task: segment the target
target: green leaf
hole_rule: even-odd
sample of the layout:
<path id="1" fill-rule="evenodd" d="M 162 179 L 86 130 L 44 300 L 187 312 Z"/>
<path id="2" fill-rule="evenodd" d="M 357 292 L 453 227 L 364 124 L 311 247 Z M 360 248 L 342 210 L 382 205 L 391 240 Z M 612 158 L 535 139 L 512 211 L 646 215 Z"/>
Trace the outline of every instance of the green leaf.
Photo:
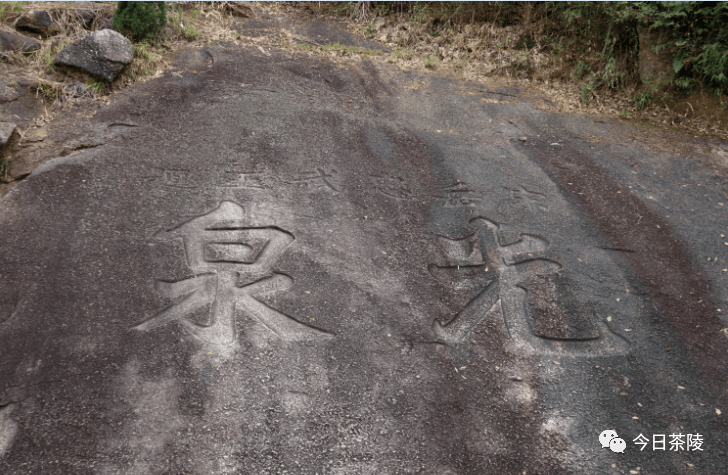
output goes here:
<path id="1" fill-rule="evenodd" d="M 684 62 L 683 58 L 677 58 L 677 57 L 673 59 L 672 64 L 672 68 L 675 73 L 677 73 L 681 70 L 682 70 L 684 66 Z"/>

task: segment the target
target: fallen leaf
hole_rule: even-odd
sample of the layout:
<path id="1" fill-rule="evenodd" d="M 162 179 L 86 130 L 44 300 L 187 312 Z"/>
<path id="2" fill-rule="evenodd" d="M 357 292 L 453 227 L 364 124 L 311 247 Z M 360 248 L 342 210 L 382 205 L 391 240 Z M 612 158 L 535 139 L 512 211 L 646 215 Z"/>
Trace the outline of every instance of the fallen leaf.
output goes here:
<path id="1" fill-rule="evenodd" d="M 558 365 L 562 364 L 559 362 L 554 360 L 553 363 Z"/>
<path id="2" fill-rule="evenodd" d="M 716 408 L 715 410 L 717 415 L 721 415 L 722 413 L 720 409 Z"/>
<path id="3" fill-rule="evenodd" d="M 640 418 L 636 416 L 632 416 L 632 419 L 636 419 L 635 420 Z"/>
<path id="4" fill-rule="evenodd" d="M 270 53 L 269 53 L 264 50 L 262 46 L 258 46 L 258 49 L 264 54 L 268 56 L 270 56 Z"/>
<path id="5" fill-rule="evenodd" d="M 625 331 L 629 332 L 633 331 L 630 329 L 624 329 Z"/>
<path id="6" fill-rule="evenodd" d="M 638 402 L 638 404 L 637 402 L 638 406 L 642 407 L 642 404 Z"/>
<path id="7" fill-rule="evenodd" d="M 677 385 L 678 389 L 684 390 L 686 388 L 684 387 L 683 387 L 679 385 L 678 386 Z"/>

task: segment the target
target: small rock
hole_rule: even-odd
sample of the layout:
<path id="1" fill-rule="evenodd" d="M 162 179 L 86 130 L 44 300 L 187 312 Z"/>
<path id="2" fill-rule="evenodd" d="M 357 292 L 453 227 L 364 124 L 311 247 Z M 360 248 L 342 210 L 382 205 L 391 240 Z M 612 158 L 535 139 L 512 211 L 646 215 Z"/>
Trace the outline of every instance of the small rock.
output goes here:
<path id="1" fill-rule="evenodd" d="M 58 23 L 53 21 L 49 13 L 45 11 L 38 11 L 32 10 L 27 12 L 17 20 L 15 27 L 19 30 L 25 30 L 39 35 L 44 38 L 58 34 L 63 30 Z"/>
<path id="2" fill-rule="evenodd" d="M 17 87 L 18 85 L 16 79 L 10 79 L 7 83 L 0 86 L 0 105 L 5 103 L 14 101 L 20 97 L 24 96 L 27 92 L 24 93 L 23 89 L 21 87 Z"/>
<path id="3" fill-rule="evenodd" d="M 13 34 L 0 30 L 0 50 L 4 52 L 9 51 L 16 52 L 29 53 L 39 49 L 41 45 L 32 38 L 22 35 Z"/>
<path id="4" fill-rule="evenodd" d="M 123 68 L 133 60 L 133 48 L 129 39 L 112 30 L 105 29 L 96 31 L 68 46 L 55 57 L 53 64 L 57 65 L 77 67 L 91 74 L 112 82 Z"/>
<path id="5" fill-rule="evenodd" d="M 106 17 L 104 18 L 103 18 L 99 21 L 97 30 L 101 30 L 106 29 L 113 30 L 113 19 L 110 17 Z"/>
<path id="6" fill-rule="evenodd" d="M 90 98 L 94 98 L 93 92 L 88 89 L 87 86 L 80 82 L 77 82 L 64 87 L 64 93 L 71 97 L 75 98 L 84 97 Z"/>
<path id="7" fill-rule="evenodd" d="M 520 137 L 520 139 L 518 140 L 525 142 L 527 139 L 527 137 Z"/>
<path id="8" fill-rule="evenodd" d="M 0 151 L 2 151 L 7 144 L 14 133 L 15 133 L 17 127 L 16 123 L 0 122 Z"/>

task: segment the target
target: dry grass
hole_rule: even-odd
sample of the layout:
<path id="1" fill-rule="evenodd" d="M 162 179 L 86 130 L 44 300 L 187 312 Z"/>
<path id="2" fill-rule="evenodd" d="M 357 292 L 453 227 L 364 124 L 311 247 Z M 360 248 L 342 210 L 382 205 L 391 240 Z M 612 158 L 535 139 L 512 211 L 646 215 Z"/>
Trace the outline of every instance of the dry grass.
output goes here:
<path id="1" fill-rule="evenodd" d="M 32 9 L 45 9 L 61 24 L 65 32 L 50 39 L 38 40 L 42 48 L 28 56 L 0 53 L 0 61 L 23 68 L 23 75 L 37 83 L 39 92 L 52 101 L 68 102 L 75 93 L 74 83 L 81 81 L 94 91 L 99 100 L 105 100 L 106 93 L 157 77 L 169 66 L 165 58 L 177 50 L 224 42 L 231 44 L 284 50 L 293 55 L 318 56 L 336 62 L 382 61 L 402 69 L 444 75 L 482 84 L 492 83 L 496 79 L 519 85 L 534 98 L 549 99 L 554 105 L 536 100 L 536 106 L 556 112 L 576 112 L 635 120 L 649 120 L 668 126 L 688 130 L 696 135 L 711 135 L 728 139 L 724 123 L 707 113 L 703 117 L 671 100 L 655 99 L 654 103 L 640 110 L 630 99 L 633 87 L 622 91 L 603 89 L 584 91 L 583 83 L 572 78 L 577 56 L 566 51 L 561 54 L 550 53 L 544 42 L 543 22 L 529 23 L 527 31 L 534 41 L 530 49 L 523 49 L 524 30 L 519 26 L 497 26 L 492 20 L 502 15 L 503 3 L 483 2 L 469 9 L 467 19 L 459 8 L 437 22 L 423 14 L 419 17 L 394 12 L 382 17 L 372 9 L 370 2 L 356 2 L 344 20 L 351 31 L 389 47 L 392 53 L 381 54 L 365 49 L 337 45 L 299 44 L 294 33 L 285 28 L 274 31 L 267 37 L 242 37 L 234 28 L 235 16 L 247 16 L 248 10 L 235 2 L 212 2 L 188 1 L 174 3 L 184 9 L 168 13 L 168 25 L 164 28 L 162 40 L 152 44 L 136 43 L 133 61 L 110 87 L 82 73 L 60 75 L 49 63 L 63 46 L 89 34 L 73 17 L 78 11 L 93 9 L 102 17 L 111 18 L 116 7 L 114 2 L 92 3 L 27 2 L 19 8 L 5 8 L 5 24 L 11 27 L 23 12 Z M 323 2 L 264 2 L 254 5 L 270 14 L 343 18 L 332 13 L 330 5 Z M 510 14 L 522 15 L 522 10 Z"/>
<path id="2" fill-rule="evenodd" d="M 380 17 L 368 7 L 369 2 L 359 2 L 347 20 L 350 29 L 360 35 L 386 45 L 393 50 L 392 54 L 380 58 L 404 70 L 427 71 L 482 84 L 490 83 L 496 78 L 507 79 L 509 83 L 520 85 L 533 99 L 544 98 L 556 104 L 535 100 L 537 107 L 556 112 L 577 112 L 594 116 L 605 116 L 641 122 L 648 121 L 677 130 L 684 130 L 696 136 L 713 137 L 728 141 L 728 114 L 725 106 L 728 102 L 726 97 L 708 97 L 700 92 L 696 95 L 706 104 L 698 115 L 687 100 L 678 99 L 667 90 L 655 96 L 652 103 L 642 108 L 632 101 L 637 85 L 634 78 L 630 78 L 621 90 L 602 87 L 595 89 L 586 88 L 588 75 L 581 79 L 573 77 L 578 57 L 593 66 L 600 60 L 597 50 L 588 58 L 567 50 L 559 54 L 552 53 L 545 43 L 544 20 L 528 23 L 526 29 L 519 25 L 502 27 L 491 21 L 499 14 L 497 2 L 483 2 L 473 9 L 469 18 L 459 17 L 463 13 L 456 10 L 444 21 L 435 22 L 431 17 L 414 18 L 408 15 L 392 14 Z M 326 16 L 325 12 L 315 9 L 310 1 L 307 5 L 285 4 L 286 11 L 304 13 L 313 10 L 319 16 Z M 532 47 L 525 49 L 522 39 L 526 33 L 533 39 Z M 341 15 L 329 15 L 340 19 Z M 523 10 L 514 14 L 523 15 Z"/>

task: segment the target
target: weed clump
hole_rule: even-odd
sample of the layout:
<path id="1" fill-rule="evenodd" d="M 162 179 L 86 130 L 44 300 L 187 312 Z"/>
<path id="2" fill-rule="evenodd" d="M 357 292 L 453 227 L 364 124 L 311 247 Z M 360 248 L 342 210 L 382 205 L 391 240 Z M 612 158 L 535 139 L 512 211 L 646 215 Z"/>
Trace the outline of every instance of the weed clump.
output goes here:
<path id="1" fill-rule="evenodd" d="M 166 2 L 162 1 L 154 2 L 139 2 L 119 1 L 112 22 L 113 28 L 131 39 L 135 41 L 156 36 L 160 33 L 167 22 L 166 15 Z"/>

